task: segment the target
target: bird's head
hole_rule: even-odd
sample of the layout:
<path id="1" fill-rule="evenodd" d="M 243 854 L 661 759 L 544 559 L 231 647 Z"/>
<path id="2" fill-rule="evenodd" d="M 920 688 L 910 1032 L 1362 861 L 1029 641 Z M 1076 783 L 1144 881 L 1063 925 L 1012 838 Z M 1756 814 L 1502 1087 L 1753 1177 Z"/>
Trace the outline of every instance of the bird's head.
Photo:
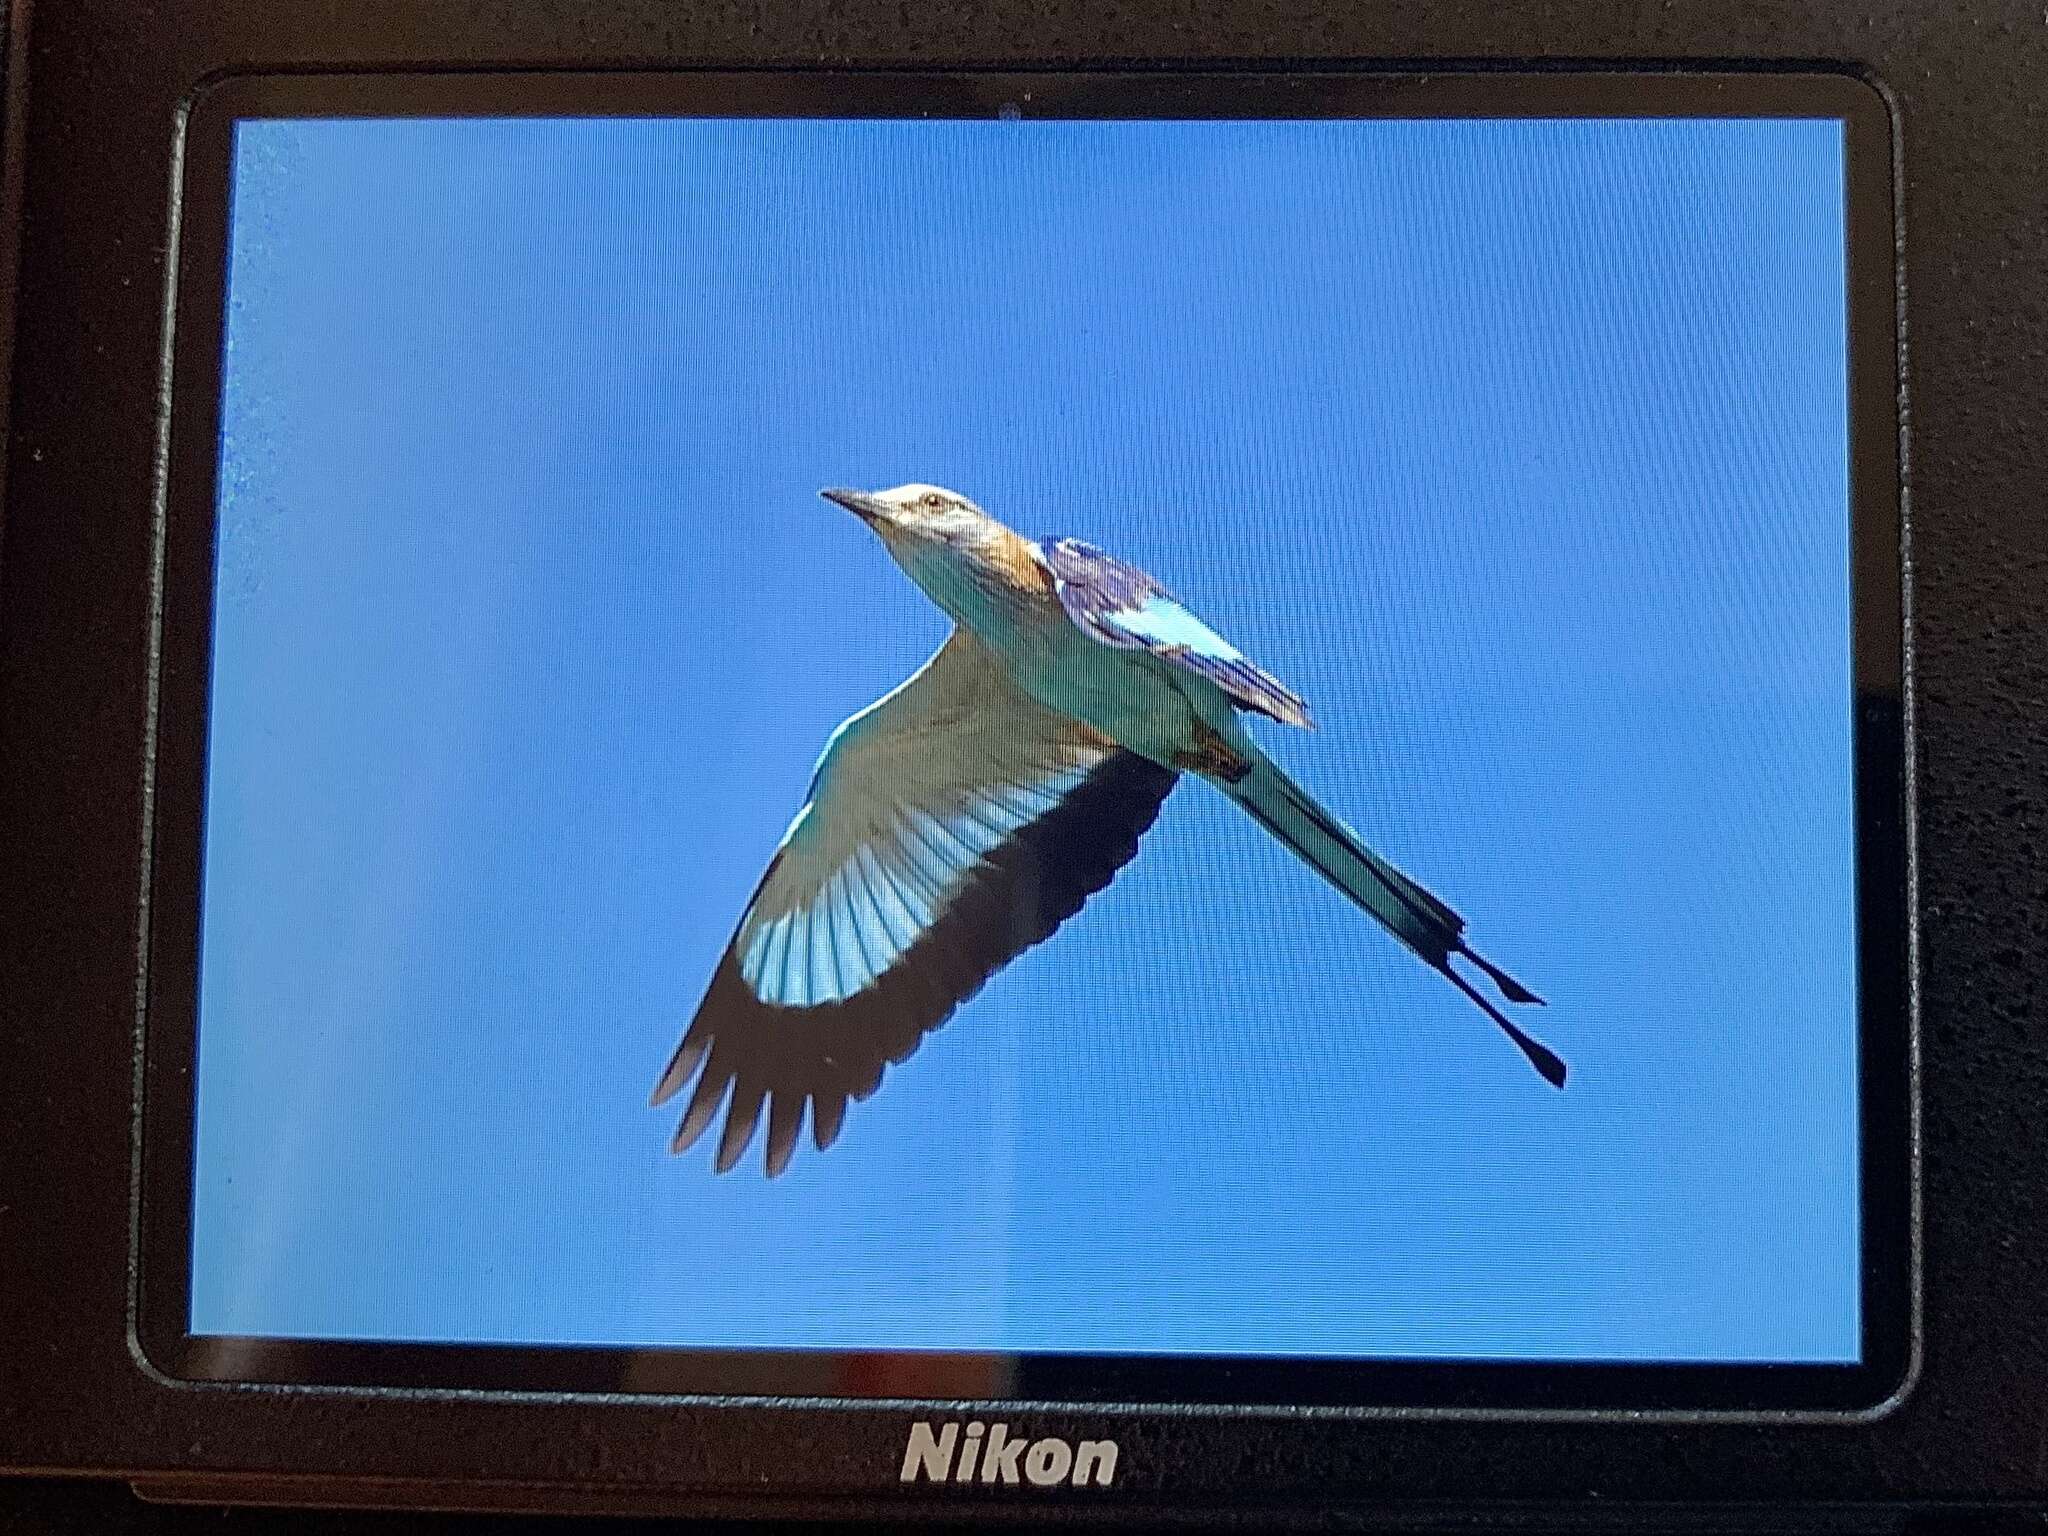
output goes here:
<path id="1" fill-rule="evenodd" d="M 909 483 L 885 491 L 869 492 L 840 488 L 822 490 L 821 496 L 861 517 L 892 548 L 899 542 L 971 547 L 985 540 L 991 531 L 1001 527 L 972 501 L 958 493 L 924 483 Z"/>
<path id="2" fill-rule="evenodd" d="M 953 608 L 952 592 L 963 581 L 982 587 L 1014 554 L 1012 547 L 1022 543 L 1014 533 L 960 493 L 924 483 L 909 483 L 885 491 L 869 492 L 838 488 L 822 490 L 821 496 L 858 515 L 877 534 L 896 561 L 943 606 Z"/>

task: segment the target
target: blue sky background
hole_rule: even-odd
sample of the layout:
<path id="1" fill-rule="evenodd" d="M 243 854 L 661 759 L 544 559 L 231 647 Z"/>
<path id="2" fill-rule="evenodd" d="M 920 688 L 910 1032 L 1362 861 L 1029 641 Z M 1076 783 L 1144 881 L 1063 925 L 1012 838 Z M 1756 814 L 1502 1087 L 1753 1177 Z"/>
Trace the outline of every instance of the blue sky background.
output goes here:
<path id="1" fill-rule="evenodd" d="M 234 220 L 205 910 L 193 1319 L 195 1331 L 410 1340 L 1238 1352 L 1644 1360 L 1846 1360 L 1858 1340 L 1841 148 L 1834 122 L 881 123 L 257 122 L 240 130 Z M 1184 785 L 1130 869 L 1059 936 L 1003 973 L 850 1119 L 843 1142 L 773 1182 L 665 1152 L 674 1115 L 644 1102 L 834 724 L 901 680 L 943 638 L 943 621 L 820 485 L 951 484 L 1026 532 L 1076 532 L 1146 566 L 1313 703 L 1322 730 L 1259 736 L 1374 843 L 1468 915 L 1475 944 L 1552 999 L 1532 1021 L 1574 1069 L 1554 1093 L 1478 1013 L 1210 790 Z"/>

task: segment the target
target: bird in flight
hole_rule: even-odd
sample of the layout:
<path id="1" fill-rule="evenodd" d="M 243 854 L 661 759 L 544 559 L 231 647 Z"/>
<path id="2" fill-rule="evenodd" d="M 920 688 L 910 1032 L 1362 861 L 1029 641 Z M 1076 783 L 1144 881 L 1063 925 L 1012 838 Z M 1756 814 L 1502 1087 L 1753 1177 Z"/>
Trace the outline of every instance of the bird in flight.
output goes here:
<path id="1" fill-rule="evenodd" d="M 714 1162 L 721 1173 L 739 1161 L 767 1108 L 766 1170 L 772 1178 L 787 1167 L 806 1120 L 821 1152 L 838 1139 L 846 1111 L 1002 967 L 1050 935 L 1125 865 L 1183 773 L 1205 779 L 1473 1001 L 1555 1087 L 1565 1084 L 1565 1063 L 1516 1025 L 1452 961 L 1465 961 L 1513 1005 L 1543 1001 L 1467 945 L 1459 914 L 1374 852 L 1261 751 L 1238 718 L 1247 712 L 1303 728 L 1311 724 L 1304 700 L 1196 617 L 1151 576 L 1074 538 L 1025 539 L 955 492 L 916 482 L 876 493 L 831 488 L 821 495 L 863 519 L 908 576 L 954 621 L 946 642 L 907 681 L 840 725 L 828 740 L 800 809 L 770 861 L 651 1100 L 660 1106 L 695 1080 L 670 1149 L 685 1151 L 726 1111 Z"/>

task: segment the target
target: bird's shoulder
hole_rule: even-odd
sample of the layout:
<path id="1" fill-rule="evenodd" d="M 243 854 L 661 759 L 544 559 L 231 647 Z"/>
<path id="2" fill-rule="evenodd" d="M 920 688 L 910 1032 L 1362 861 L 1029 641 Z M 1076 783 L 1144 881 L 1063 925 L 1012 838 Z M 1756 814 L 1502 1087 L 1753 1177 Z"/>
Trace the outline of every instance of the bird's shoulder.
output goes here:
<path id="1" fill-rule="evenodd" d="M 1151 598 L 1172 599 L 1165 585 L 1144 569 L 1110 554 L 1086 540 L 1066 535 L 1047 535 L 1033 546 L 1036 557 L 1057 584 L 1087 593 L 1093 605 L 1105 610 L 1140 608 Z"/>
<path id="2" fill-rule="evenodd" d="M 1039 547 L 1057 595 L 1070 620 L 1095 639 L 1117 648 L 1136 648 L 1176 656 L 1186 652 L 1235 658 L 1239 652 L 1189 609 L 1164 584 L 1144 569 L 1122 560 L 1079 538 L 1046 538 Z"/>

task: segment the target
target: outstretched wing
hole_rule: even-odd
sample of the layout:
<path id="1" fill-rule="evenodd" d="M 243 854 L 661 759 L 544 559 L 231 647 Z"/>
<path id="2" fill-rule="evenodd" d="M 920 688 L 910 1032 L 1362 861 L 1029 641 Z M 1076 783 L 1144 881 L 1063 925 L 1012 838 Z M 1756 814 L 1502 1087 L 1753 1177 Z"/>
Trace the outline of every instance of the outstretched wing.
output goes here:
<path id="1" fill-rule="evenodd" d="M 1075 538 L 1041 540 L 1037 549 L 1068 619 L 1092 638 L 1111 647 L 1144 650 L 1196 673 L 1221 688 L 1238 706 L 1288 724 L 1306 727 L 1312 723 L 1302 698 L 1246 656 L 1187 609 L 1150 575 Z"/>
<path id="2" fill-rule="evenodd" d="M 777 849 L 653 1098 L 658 1106 L 696 1079 L 672 1145 L 679 1152 L 701 1138 L 731 1094 L 715 1163 L 724 1172 L 743 1154 L 765 1105 L 770 1119 L 765 1161 L 771 1177 L 787 1166 L 809 1105 L 813 1138 L 821 1151 L 837 1139 L 847 1104 L 873 1093 L 887 1064 L 902 1061 L 997 969 L 1049 935 L 1130 860 L 1178 776 L 1026 697 L 974 637 L 957 629 L 929 662 L 900 687 L 838 728 L 822 755 L 805 804 Z"/>

